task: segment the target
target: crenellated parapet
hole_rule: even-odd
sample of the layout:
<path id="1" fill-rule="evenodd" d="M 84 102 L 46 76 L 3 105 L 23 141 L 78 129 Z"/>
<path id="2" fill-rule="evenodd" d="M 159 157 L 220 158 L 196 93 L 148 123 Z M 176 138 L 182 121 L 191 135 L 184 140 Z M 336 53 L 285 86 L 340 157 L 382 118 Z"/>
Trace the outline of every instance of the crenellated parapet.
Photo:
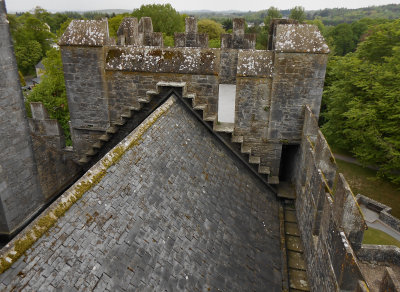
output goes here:
<path id="1" fill-rule="evenodd" d="M 233 18 L 233 30 L 232 34 L 221 34 L 221 49 L 255 49 L 256 39 L 256 34 L 245 34 L 245 20 L 242 18 Z"/>
<path id="2" fill-rule="evenodd" d="M 208 48 L 208 41 L 209 39 L 207 34 L 198 34 L 197 19 L 194 17 L 186 17 L 185 22 L 185 32 L 183 33 L 175 33 L 175 47 L 193 47 Z"/>
<path id="3" fill-rule="evenodd" d="M 123 19 L 117 32 L 117 45 L 126 46 L 156 46 L 163 47 L 163 40 L 162 33 L 158 32 L 153 32 L 152 21 L 150 17 L 142 17 L 138 23 L 138 18 L 128 17 Z"/>
<path id="4" fill-rule="evenodd" d="M 186 30 L 184 34 L 176 36 L 176 48 L 147 47 L 146 40 L 153 32 L 150 18 L 142 17 L 139 22 L 133 18 L 128 18 L 123 21 L 118 31 L 118 46 L 110 45 L 107 24 L 103 21 L 83 23 L 79 21 L 70 25 L 60 42 L 63 59 L 67 92 L 71 114 L 71 123 L 74 147 L 79 156 L 92 153 L 91 148 L 110 129 L 121 124 L 132 108 L 138 109 L 141 102 L 148 101 L 149 92 L 154 91 L 158 82 L 186 82 L 190 93 L 196 95 L 197 107 L 201 107 L 207 120 L 217 119 L 219 90 L 219 84 L 230 84 L 235 86 L 235 122 L 232 126 L 236 141 L 242 141 L 242 148 L 267 176 L 270 183 L 278 183 L 282 151 L 285 156 L 285 145 L 300 144 L 304 113 L 303 106 L 309 105 L 315 115 L 319 113 L 328 49 L 322 37 L 315 26 L 294 24 L 277 24 L 274 30 L 274 50 L 268 51 L 254 50 L 255 38 L 244 33 L 244 20 L 234 19 L 234 29 L 231 36 L 222 36 L 222 49 L 210 49 L 202 48 L 207 42 L 198 33 L 196 19 L 192 17 L 186 18 Z M 94 41 L 89 38 L 94 30 L 97 37 Z M 224 38 L 230 41 L 224 45 Z"/>

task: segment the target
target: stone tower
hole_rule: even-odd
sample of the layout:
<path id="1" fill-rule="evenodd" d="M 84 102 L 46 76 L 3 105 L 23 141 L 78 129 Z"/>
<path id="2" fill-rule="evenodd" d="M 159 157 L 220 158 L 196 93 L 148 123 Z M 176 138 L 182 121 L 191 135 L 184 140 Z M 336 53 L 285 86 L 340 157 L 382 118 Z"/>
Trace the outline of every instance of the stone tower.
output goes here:
<path id="1" fill-rule="evenodd" d="M 0 0 L 0 125 L 0 145 L 1 149 L 0 154 L 0 234 L 4 234 L 8 235 L 14 232 L 28 220 L 40 208 L 44 201 L 39 182 L 37 169 L 34 157 L 31 140 L 18 73 L 6 12 L 5 4 L 4 0 Z"/>

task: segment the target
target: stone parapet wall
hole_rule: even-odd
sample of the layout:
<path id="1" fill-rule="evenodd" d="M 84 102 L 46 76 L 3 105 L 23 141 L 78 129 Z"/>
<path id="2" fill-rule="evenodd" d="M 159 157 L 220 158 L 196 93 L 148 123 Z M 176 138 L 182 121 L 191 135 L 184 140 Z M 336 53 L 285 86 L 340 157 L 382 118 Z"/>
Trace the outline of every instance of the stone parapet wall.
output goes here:
<path id="1" fill-rule="evenodd" d="M 128 115 L 131 108 L 138 107 L 138 100 L 147 99 L 147 92 L 155 91 L 155 85 L 160 81 L 183 82 L 188 83 L 188 93 L 196 95 L 196 102 L 204 108 L 206 118 L 216 117 L 218 100 L 218 84 L 236 84 L 236 115 L 234 136 L 243 136 L 245 147 L 251 147 L 252 161 L 260 161 L 261 165 L 269 168 L 273 183 L 278 183 L 282 144 L 300 144 L 304 112 L 303 107 L 308 103 L 316 116 L 319 112 L 327 58 L 322 39 L 315 37 L 312 41 L 312 47 L 322 47 L 314 52 L 307 52 L 308 45 L 307 41 L 299 41 L 299 35 L 313 36 L 317 35 L 315 26 L 293 26 L 286 34 L 284 28 L 279 29 L 274 42 L 292 41 L 295 49 L 279 45 L 279 51 L 257 51 L 251 46 L 224 46 L 220 49 L 212 49 L 202 48 L 195 40 L 198 36 L 196 18 L 187 18 L 182 48 L 166 48 L 139 46 L 113 46 L 107 44 L 108 35 L 95 43 L 103 43 L 102 48 L 87 44 L 86 38 L 70 37 L 76 35 L 69 29 L 64 39 L 71 42 L 64 41 L 61 46 L 67 90 L 70 107 L 75 150 L 80 154 L 85 153 L 104 130 L 123 119 L 122 114 Z M 151 19 L 143 17 L 137 25 L 135 19 L 127 19 L 121 25 L 119 33 L 126 43 L 129 38 L 152 32 Z M 231 37 L 246 40 L 243 20 L 236 19 Z M 97 25 L 90 23 L 86 26 L 78 23 L 79 32 L 85 34 L 85 26 L 102 27 L 102 22 Z M 80 46 L 76 39 L 83 39 L 84 46 Z M 300 32 L 294 34 L 297 28 Z"/>
<path id="2" fill-rule="evenodd" d="M 106 78 L 109 92 L 109 115 L 112 123 L 118 121 L 121 115 L 129 111 L 130 107 L 139 106 L 139 99 L 146 98 L 148 92 L 155 91 L 159 82 L 185 82 L 187 85 L 187 92 L 190 94 L 196 94 L 196 103 L 206 105 L 205 112 L 205 116 L 214 116 L 218 111 L 218 79 L 216 75 L 194 74 L 158 73 L 148 73 L 107 70 Z"/>
<path id="3" fill-rule="evenodd" d="M 29 119 L 30 132 L 33 142 L 33 148 L 36 161 L 41 186 L 45 201 L 48 201 L 63 190 L 76 179 L 82 169 L 77 164 L 73 162 L 75 155 L 73 151 L 65 146 L 65 139 L 63 131 L 57 120 L 50 119 L 47 112 L 42 103 L 30 103 L 33 118 Z"/>
<path id="4" fill-rule="evenodd" d="M 297 216 L 299 223 L 299 227 L 304 246 L 305 256 L 309 274 L 310 284 L 313 291 L 337 291 L 341 290 L 356 291 L 359 281 L 365 281 L 358 263 L 355 252 L 360 251 L 364 231 L 366 226 L 363 216 L 356 200 L 343 176 L 337 172 L 337 168 L 333 156 L 325 139 L 318 129 L 317 121 L 310 108 L 306 106 L 304 125 L 301 144 L 296 157 L 292 179 L 295 186 L 297 195 L 296 204 Z"/>
<path id="5" fill-rule="evenodd" d="M 389 226 L 394 229 L 400 232 L 400 219 L 397 218 L 390 214 L 392 209 L 392 208 L 384 204 L 367 197 L 360 194 L 357 194 L 357 199 L 360 204 L 364 204 L 367 208 L 371 209 L 379 213 L 379 219 L 381 220 Z"/>
<path id="6" fill-rule="evenodd" d="M 184 48 L 155 48 L 141 47 L 137 48 L 116 46 L 107 48 L 106 65 L 106 70 L 126 71 L 137 72 L 166 73 L 193 74 L 212 75 L 218 75 L 220 59 L 220 53 L 218 49 Z"/>

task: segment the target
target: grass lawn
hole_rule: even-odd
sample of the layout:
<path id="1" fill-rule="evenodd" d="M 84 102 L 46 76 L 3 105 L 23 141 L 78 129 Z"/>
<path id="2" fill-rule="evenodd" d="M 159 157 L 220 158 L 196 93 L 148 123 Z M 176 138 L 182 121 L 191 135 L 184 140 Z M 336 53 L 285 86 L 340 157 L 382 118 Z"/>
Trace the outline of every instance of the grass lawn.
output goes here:
<path id="1" fill-rule="evenodd" d="M 355 196 L 359 193 L 391 207 L 393 216 L 400 218 L 400 186 L 391 183 L 385 180 L 376 177 L 376 171 L 364 168 L 357 165 L 345 162 L 338 159 L 336 161 L 340 172 L 343 173 L 351 188 Z"/>
<path id="2" fill-rule="evenodd" d="M 382 231 L 369 227 L 368 226 L 368 230 L 365 231 L 364 234 L 363 244 L 371 244 L 388 245 L 392 245 L 396 246 L 400 248 L 400 241 L 399 241 Z"/>

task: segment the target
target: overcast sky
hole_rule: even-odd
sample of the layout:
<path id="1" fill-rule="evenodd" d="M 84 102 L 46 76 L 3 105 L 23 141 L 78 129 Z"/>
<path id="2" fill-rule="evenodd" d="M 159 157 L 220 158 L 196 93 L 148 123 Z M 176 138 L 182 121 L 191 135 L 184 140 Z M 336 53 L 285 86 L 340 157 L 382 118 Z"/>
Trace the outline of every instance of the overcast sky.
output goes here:
<path id="1" fill-rule="evenodd" d="M 272 5 L 281 9 L 289 9 L 298 5 L 305 7 L 306 10 L 314 10 L 326 8 L 339 8 L 343 7 L 350 8 L 357 8 L 378 5 L 392 4 L 393 3 L 399 4 L 400 0 L 346 0 L 348 1 L 338 0 L 325 1 L 317 0 L 272 0 L 268 1 L 256 0 L 219 0 L 203 0 L 199 1 L 181 0 L 171 0 L 167 1 L 159 0 L 5 0 L 8 11 L 13 12 L 18 11 L 26 11 L 30 10 L 36 6 L 39 6 L 53 12 L 58 11 L 75 11 L 90 10 L 113 9 L 125 9 L 132 10 L 139 7 L 144 4 L 151 4 L 156 3 L 161 4 L 170 3 L 177 11 L 188 10 L 209 10 L 220 11 L 225 10 L 256 11 L 266 9 Z"/>

